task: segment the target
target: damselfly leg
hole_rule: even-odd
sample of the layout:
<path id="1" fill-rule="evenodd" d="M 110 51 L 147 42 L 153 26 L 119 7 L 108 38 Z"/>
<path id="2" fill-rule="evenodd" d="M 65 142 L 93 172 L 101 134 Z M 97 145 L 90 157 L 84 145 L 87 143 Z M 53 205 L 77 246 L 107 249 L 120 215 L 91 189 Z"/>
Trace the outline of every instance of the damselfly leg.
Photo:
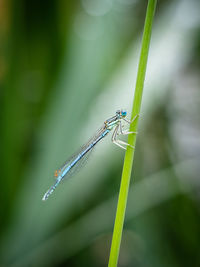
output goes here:
<path id="1" fill-rule="evenodd" d="M 117 136 L 123 135 L 136 134 L 137 134 L 137 132 L 129 131 L 125 130 L 124 132 L 123 127 L 123 126 L 120 120 L 119 122 L 115 129 L 114 130 L 112 137 L 112 142 L 121 148 L 125 150 L 126 150 L 127 145 L 128 146 L 132 147 L 134 149 L 135 147 L 129 144 L 128 143 L 121 140 L 117 139 Z M 127 123 L 131 124 L 139 115 L 137 115 L 130 121 L 131 120 L 127 120 L 123 118 Z M 124 147 L 125 145 L 126 147 Z"/>

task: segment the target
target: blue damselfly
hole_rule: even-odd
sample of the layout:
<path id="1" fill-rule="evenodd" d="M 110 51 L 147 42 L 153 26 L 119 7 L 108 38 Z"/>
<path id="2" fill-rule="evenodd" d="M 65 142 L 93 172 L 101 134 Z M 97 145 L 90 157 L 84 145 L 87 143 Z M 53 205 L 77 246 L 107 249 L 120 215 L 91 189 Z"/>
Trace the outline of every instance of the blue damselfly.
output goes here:
<path id="1" fill-rule="evenodd" d="M 123 129 L 122 120 L 130 124 L 130 123 L 134 121 L 138 115 L 137 115 L 130 121 L 126 118 L 127 112 L 124 110 L 117 110 L 115 115 L 112 117 L 106 120 L 103 125 L 89 141 L 76 153 L 69 159 L 64 163 L 62 167 L 58 169 L 55 173 L 56 181 L 53 186 L 50 187 L 43 197 L 43 200 L 47 200 L 48 198 L 54 191 L 60 182 L 65 178 L 67 178 L 71 176 L 78 169 L 85 163 L 89 155 L 92 150 L 101 139 L 102 139 L 114 128 L 113 134 L 111 139 L 113 143 L 124 149 L 126 149 L 125 145 L 134 148 L 134 147 L 125 142 L 121 140 L 117 139 L 117 136 L 122 135 L 134 134 L 137 132 L 133 132 L 125 131 Z"/>

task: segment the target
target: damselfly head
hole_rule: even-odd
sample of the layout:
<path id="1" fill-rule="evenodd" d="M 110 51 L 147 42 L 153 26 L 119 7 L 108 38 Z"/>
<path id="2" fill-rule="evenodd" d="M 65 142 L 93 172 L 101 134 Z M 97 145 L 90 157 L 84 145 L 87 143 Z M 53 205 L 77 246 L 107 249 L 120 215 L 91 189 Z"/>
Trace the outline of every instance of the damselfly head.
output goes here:
<path id="1" fill-rule="evenodd" d="M 127 113 L 127 111 L 125 110 L 121 110 L 121 115 L 122 117 L 126 117 Z"/>
<path id="2" fill-rule="evenodd" d="M 119 117 L 126 117 L 127 113 L 127 111 L 122 109 L 123 110 L 118 110 L 116 111 L 116 115 Z"/>

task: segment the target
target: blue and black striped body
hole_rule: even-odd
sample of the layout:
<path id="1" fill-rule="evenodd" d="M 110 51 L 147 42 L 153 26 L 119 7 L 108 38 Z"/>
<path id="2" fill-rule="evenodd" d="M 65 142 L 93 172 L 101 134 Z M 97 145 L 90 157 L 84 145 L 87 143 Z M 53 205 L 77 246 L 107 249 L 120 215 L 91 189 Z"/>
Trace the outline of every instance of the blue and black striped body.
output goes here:
<path id="1" fill-rule="evenodd" d="M 57 175 L 56 181 L 54 185 L 50 187 L 43 197 L 43 200 L 47 200 L 48 198 L 54 191 L 58 185 L 65 177 L 69 177 L 72 173 L 78 166 L 82 164 L 83 165 L 84 160 L 87 159 L 87 156 L 89 153 L 101 139 L 103 139 L 113 128 L 117 126 L 120 120 L 126 116 L 126 111 L 120 110 L 116 111 L 116 115 L 112 117 L 105 121 L 103 125 L 93 137 L 81 148 L 79 152 L 78 152 L 67 161 L 65 163 L 60 169 L 56 171 L 56 177 Z"/>
<path id="2" fill-rule="evenodd" d="M 92 141 L 88 143 L 84 147 L 86 148 L 81 150 L 79 153 L 76 153 L 77 156 L 72 158 L 74 159 L 71 161 L 67 161 L 58 171 L 59 175 L 54 185 L 50 187 L 48 191 L 45 194 L 43 198 L 43 200 L 47 200 L 48 198 L 53 192 L 59 184 L 76 165 L 77 164 L 79 163 L 82 158 L 86 156 L 86 154 L 90 152 L 100 140 L 104 138 L 110 131 L 110 130 L 105 128 L 103 132 L 96 138 Z"/>

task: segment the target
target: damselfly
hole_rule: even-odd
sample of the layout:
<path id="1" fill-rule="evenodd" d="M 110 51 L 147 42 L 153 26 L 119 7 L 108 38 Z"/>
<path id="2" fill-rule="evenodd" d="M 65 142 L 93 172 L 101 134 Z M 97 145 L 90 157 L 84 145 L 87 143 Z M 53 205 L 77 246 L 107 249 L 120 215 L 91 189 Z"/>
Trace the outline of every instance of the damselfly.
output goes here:
<path id="1" fill-rule="evenodd" d="M 135 120 L 138 115 L 137 115 L 130 121 L 126 118 L 127 112 L 124 110 L 117 110 L 115 116 L 112 117 L 106 120 L 103 125 L 91 139 L 76 153 L 68 160 L 64 163 L 62 167 L 58 169 L 55 173 L 56 181 L 43 196 L 43 200 L 47 200 L 48 198 L 54 191 L 58 185 L 63 179 L 68 177 L 70 176 L 85 163 L 90 153 L 97 143 L 102 139 L 114 128 L 113 134 L 111 139 L 113 143 L 126 150 L 127 145 L 133 148 L 135 148 L 122 140 L 117 139 L 117 136 L 122 135 L 134 134 L 137 132 L 132 132 L 124 130 L 123 129 L 122 120 L 130 124 L 131 123 Z"/>

